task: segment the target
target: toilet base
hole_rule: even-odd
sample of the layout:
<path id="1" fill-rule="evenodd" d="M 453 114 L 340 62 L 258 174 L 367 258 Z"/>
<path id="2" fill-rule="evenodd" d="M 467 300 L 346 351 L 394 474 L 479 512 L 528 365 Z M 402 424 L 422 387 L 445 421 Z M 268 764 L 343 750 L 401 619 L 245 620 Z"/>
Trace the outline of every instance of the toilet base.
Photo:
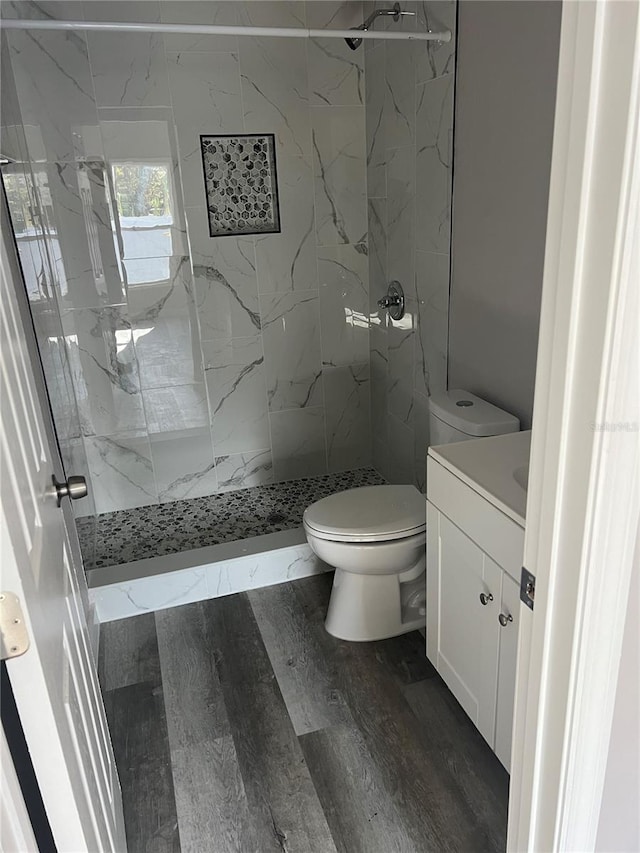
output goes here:
<path id="1" fill-rule="evenodd" d="M 336 569 L 325 625 L 327 632 L 338 639 L 359 642 L 385 639 L 425 627 L 426 619 L 424 615 L 402 622 L 401 590 L 406 584 L 401 584 L 399 574 L 379 575 L 359 574 Z M 420 572 L 410 572 L 412 587 L 421 576 L 424 584 L 425 568 L 423 559 Z"/>

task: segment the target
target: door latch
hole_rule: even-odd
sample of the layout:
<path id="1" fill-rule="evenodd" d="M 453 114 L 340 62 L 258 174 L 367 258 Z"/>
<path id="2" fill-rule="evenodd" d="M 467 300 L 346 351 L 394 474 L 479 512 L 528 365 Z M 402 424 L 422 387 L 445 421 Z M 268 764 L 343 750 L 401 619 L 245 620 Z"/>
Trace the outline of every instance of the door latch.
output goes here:
<path id="1" fill-rule="evenodd" d="M 535 576 L 524 567 L 522 567 L 521 575 L 520 594 L 521 601 L 532 610 L 534 609 L 535 585 L 536 581 Z"/>

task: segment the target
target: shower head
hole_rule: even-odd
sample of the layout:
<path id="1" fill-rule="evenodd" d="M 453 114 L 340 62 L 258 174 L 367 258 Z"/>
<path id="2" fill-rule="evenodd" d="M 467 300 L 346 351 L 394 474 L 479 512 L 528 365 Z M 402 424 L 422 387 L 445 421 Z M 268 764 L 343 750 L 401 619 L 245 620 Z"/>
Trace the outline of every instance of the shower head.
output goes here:
<path id="1" fill-rule="evenodd" d="M 358 27 L 351 28 L 355 31 L 368 31 L 371 26 L 376 19 L 381 16 L 392 17 L 394 22 L 398 22 L 401 16 L 414 16 L 415 12 L 403 11 L 397 1 L 392 8 L 380 9 L 376 10 Z M 355 50 L 361 45 L 363 39 L 356 36 L 345 38 L 345 40 L 350 49 Z"/>
<path id="2" fill-rule="evenodd" d="M 355 50 L 359 47 L 362 42 L 362 38 L 355 37 L 351 38 L 348 37 L 344 39 L 346 43 L 350 49 Z M 367 28 L 363 27 L 360 27 L 356 29 L 361 29 L 363 30 Z M 355 29 L 357 28 L 352 28 Z"/>

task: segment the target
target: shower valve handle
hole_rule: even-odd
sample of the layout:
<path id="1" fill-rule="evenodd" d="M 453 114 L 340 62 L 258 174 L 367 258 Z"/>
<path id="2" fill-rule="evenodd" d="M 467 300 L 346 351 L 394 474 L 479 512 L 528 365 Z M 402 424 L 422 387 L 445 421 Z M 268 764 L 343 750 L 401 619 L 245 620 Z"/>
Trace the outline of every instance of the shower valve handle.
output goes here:
<path id="1" fill-rule="evenodd" d="M 377 304 L 381 309 L 389 311 L 389 316 L 396 321 L 402 319 L 405 309 L 405 299 L 403 290 L 399 281 L 392 281 L 389 286 L 387 294 L 378 300 Z"/>
<path id="2" fill-rule="evenodd" d="M 395 296 L 386 296 L 379 299 L 377 303 L 380 308 L 385 309 L 389 308 L 389 307 L 402 304 L 402 298 L 397 295 Z"/>

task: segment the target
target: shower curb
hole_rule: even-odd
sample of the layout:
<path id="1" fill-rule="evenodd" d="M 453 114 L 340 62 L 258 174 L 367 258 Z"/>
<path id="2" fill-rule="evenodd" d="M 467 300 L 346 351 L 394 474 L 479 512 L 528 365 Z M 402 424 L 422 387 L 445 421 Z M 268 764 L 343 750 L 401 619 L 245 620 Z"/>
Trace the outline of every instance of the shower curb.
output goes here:
<path id="1" fill-rule="evenodd" d="M 87 574 L 90 603 L 94 606 L 97 621 L 102 623 L 208 599 L 268 586 L 333 570 L 312 552 L 301 527 L 270 534 L 136 561 L 131 563 L 89 570 Z"/>

